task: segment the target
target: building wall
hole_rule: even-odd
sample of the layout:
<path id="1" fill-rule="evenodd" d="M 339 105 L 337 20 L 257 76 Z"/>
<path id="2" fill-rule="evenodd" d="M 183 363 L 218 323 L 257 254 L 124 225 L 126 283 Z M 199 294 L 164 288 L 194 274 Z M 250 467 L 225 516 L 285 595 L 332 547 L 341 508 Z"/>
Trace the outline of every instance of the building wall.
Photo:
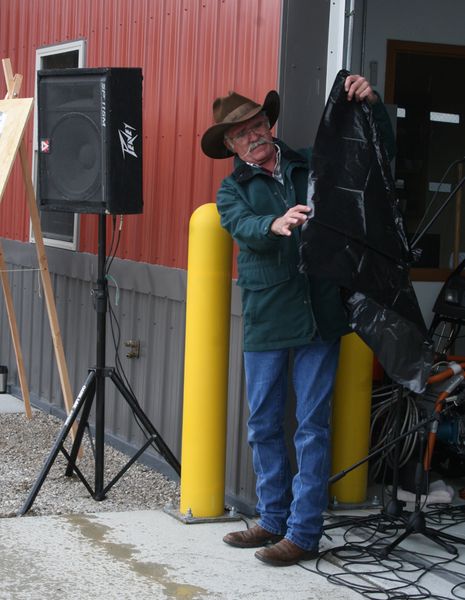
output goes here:
<path id="1" fill-rule="evenodd" d="M 176 457 L 180 460 L 182 419 L 186 279 L 185 270 L 115 259 L 112 270 L 113 278 L 109 285 L 110 303 L 121 328 L 119 354 L 122 369 L 141 406 L 158 432 Z M 5 239 L 3 246 L 10 273 L 11 286 L 32 403 L 43 410 L 63 418 L 65 411 L 46 310 L 38 274 L 35 245 Z M 47 252 L 58 315 L 69 371 L 71 386 L 76 397 L 84 383 L 89 369 L 95 366 L 97 337 L 96 328 L 96 314 L 92 292 L 96 285 L 97 257 L 89 253 L 74 254 L 64 250 L 50 247 Z M 246 437 L 247 410 L 245 401 L 242 362 L 242 326 L 239 288 L 233 286 L 232 297 L 227 441 L 226 494 L 236 506 L 251 509 L 255 502 L 254 479 Z M 143 444 L 143 438 L 126 402 L 108 379 L 105 390 L 106 418 L 106 434 L 111 444 L 131 454 Z M 12 392 L 20 397 L 18 375 L 6 311 L 0 294 L 0 363 L 9 366 L 8 383 Z M 144 461 L 173 478 L 176 473 L 150 448 L 142 457 Z M 108 368 L 117 365 L 112 328 L 107 318 L 106 353 Z M 129 350 L 123 343 L 130 340 L 140 341 L 140 357 L 134 360 L 126 356 Z"/>
<path id="2" fill-rule="evenodd" d="M 194 208 L 213 199 L 221 179 L 231 170 L 232 161 L 213 161 L 202 155 L 199 144 L 202 134 L 212 122 L 211 107 L 213 99 L 233 89 L 261 101 L 270 89 L 277 88 L 282 0 L 0 0 L 0 56 L 11 59 L 14 72 L 24 75 L 22 97 L 34 95 L 35 48 L 78 39 L 87 40 L 87 67 L 111 66 L 143 67 L 144 188 L 144 214 L 125 216 L 121 242 L 111 270 L 110 294 L 120 322 L 122 341 L 140 339 L 141 358 L 127 359 L 124 344 L 119 353 L 129 382 L 146 413 L 175 455 L 180 459 L 188 223 Z M 29 218 L 20 168 L 16 163 L 0 207 L 0 231 L 7 260 L 32 403 L 47 411 L 64 417 L 63 403 L 46 310 L 39 282 L 35 246 L 29 243 Z M 79 252 L 48 247 L 47 254 L 73 394 L 77 395 L 95 358 L 96 320 L 92 294 L 97 272 L 97 216 L 81 215 Z M 237 507 L 252 507 L 255 500 L 253 476 L 245 435 L 246 407 L 243 384 L 240 301 L 237 288 L 233 288 L 232 308 L 230 380 L 228 414 L 227 494 Z M 141 435 L 127 406 L 111 384 L 106 383 L 106 435 L 116 446 L 129 451 L 141 442 Z M 14 393 L 19 392 L 19 383 L 3 297 L 0 293 L 0 362 L 9 366 L 9 383 Z M 111 328 L 107 326 L 107 366 L 115 366 Z M 144 459 L 174 476 L 173 472 L 149 449 Z M 32 121 L 24 137 L 29 150 L 32 146 Z M 0 80 L 0 98 L 7 90 Z"/>
<path id="3" fill-rule="evenodd" d="M 87 66 L 143 67 L 143 124 L 144 214 L 126 217 L 118 257 L 176 268 L 186 268 L 188 224 L 190 216 L 197 206 L 214 200 L 219 181 L 231 170 L 231 160 L 213 161 L 202 154 L 199 143 L 203 133 L 212 121 L 212 99 L 233 89 L 262 100 L 269 89 L 277 88 L 281 14 L 281 0 L 2 0 L 0 4 L 0 56 L 11 59 L 14 72 L 24 75 L 22 97 L 34 96 L 35 50 L 39 47 L 85 38 L 87 45 Z M 3 201 L 0 236 L 24 241 L 29 237 L 29 226 L 19 169 L 15 169 Z M 97 232 L 95 215 L 85 215 L 81 217 L 80 251 L 95 252 Z M 27 134 L 27 147 L 32 145 L 32 122 Z M 0 98 L 6 89 L 3 79 L 0 83 Z"/>

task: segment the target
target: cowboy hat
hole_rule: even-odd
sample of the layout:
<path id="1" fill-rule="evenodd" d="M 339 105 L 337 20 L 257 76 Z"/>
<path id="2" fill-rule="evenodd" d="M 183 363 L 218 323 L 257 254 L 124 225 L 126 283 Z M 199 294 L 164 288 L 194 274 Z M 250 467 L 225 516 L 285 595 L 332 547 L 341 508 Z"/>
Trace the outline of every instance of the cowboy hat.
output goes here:
<path id="1" fill-rule="evenodd" d="M 267 94 L 262 106 L 250 99 L 240 95 L 233 91 L 226 96 L 217 98 L 213 104 L 213 116 L 215 123 L 204 134 L 201 141 L 201 146 L 203 151 L 207 156 L 219 159 L 226 158 L 233 156 L 233 152 L 224 145 L 224 136 L 228 128 L 244 122 L 252 118 L 262 111 L 266 113 L 270 123 L 270 128 L 274 125 L 278 117 L 280 105 L 279 95 L 276 91 L 272 90 Z"/>

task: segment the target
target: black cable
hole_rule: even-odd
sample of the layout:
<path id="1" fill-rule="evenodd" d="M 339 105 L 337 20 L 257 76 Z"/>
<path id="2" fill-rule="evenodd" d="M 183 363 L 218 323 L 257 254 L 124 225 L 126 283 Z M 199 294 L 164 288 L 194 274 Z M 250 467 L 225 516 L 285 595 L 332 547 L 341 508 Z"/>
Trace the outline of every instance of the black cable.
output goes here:
<path id="1" fill-rule="evenodd" d="M 323 576 L 330 582 L 350 589 L 359 593 L 366 598 L 394 600 L 396 598 L 430 598 L 427 590 L 398 576 L 399 572 L 403 565 L 400 561 L 391 559 L 380 559 L 378 554 L 355 544 L 348 544 L 330 549 L 322 552 L 316 562 L 314 570 L 300 563 L 298 566 Z M 334 569 L 334 558 L 338 561 L 337 566 L 342 571 L 338 572 L 328 572 Z M 332 565 L 331 569 L 325 568 L 325 561 Z M 391 587 L 386 589 L 386 581 L 392 583 Z M 412 594 L 413 589 L 416 593 Z"/>
<path id="2" fill-rule="evenodd" d="M 108 293 L 108 307 L 110 327 L 115 353 L 115 371 L 124 382 L 127 389 L 134 403 L 140 406 L 138 400 L 126 374 L 120 356 L 121 328 L 117 316 L 114 310 L 110 295 Z M 109 273 L 118 248 L 120 243 L 122 226 L 122 221 L 120 221 L 120 225 L 117 236 L 115 236 L 116 226 L 116 220 L 114 216 L 113 221 L 113 230 L 109 253 L 105 265 L 105 273 L 106 285 L 109 278 Z M 151 446 L 157 453 L 162 455 L 154 440 L 148 434 L 132 406 L 129 406 L 136 424 L 144 436 L 145 440 L 152 440 Z"/>
<path id="3" fill-rule="evenodd" d="M 465 584 L 453 568 L 463 564 L 456 555 L 434 556 L 419 552 L 411 553 L 400 545 L 389 551 L 389 561 L 383 552 L 398 535 L 406 531 L 408 512 L 397 518 L 382 514 L 372 516 L 371 522 L 367 523 L 365 517 L 330 516 L 330 522 L 337 524 L 339 519 L 345 523 L 344 528 L 339 528 L 337 534 L 345 544 L 321 553 L 314 572 L 324 576 L 333 583 L 347 587 L 370 599 L 394 600 L 406 598 L 445 600 L 445 596 L 432 594 L 425 579 L 427 575 L 445 575 L 450 582 L 458 581 L 451 589 L 449 598 L 465 599 Z M 465 521 L 465 505 L 454 507 L 442 505 L 427 505 L 427 491 L 420 509 L 424 515 L 428 526 L 434 523 L 438 531 L 443 531 Z M 389 438 L 393 428 L 393 401 L 389 397 L 394 391 L 386 387 L 373 391 L 373 410 L 382 410 L 383 424 L 371 433 L 378 433 L 381 440 Z M 382 456 L 384 471 L 381 490 L 384 497 L 388 467 L 392 465 L 391 450 L 387 450 Z M 324 558 L 333 563 L 337 561 L 340 571 L 334 573 L 324 567 Z M 411 533 L 412 537 L 422 536 L 422 531 Z M 414 411 L 416 422 L 421 416 Z M 384 413 L 386 408 L 390 409 L 386 417 Z M 410 418 L 408 414 L 409 419 L 404 419 L 404 426 Z M 409 408 L 405 402 L 406 413 Z M 426 506 L 430 509 L 423 512 Z M 430 481 L 426 481 L 427 489 Z M 424 475 L 429 479 L 429 473 Z"/>
<path id="4" fill-rule="evenodd" d="M 342 521 L 350 523 L 341 535 L 345 544 L 321 551 L 313 569 L 306 563 L 298 563 L 301 568 L 325 577 L 330 582 L 350 589 L 371 600 L 426 599 L 436 600 L 465 599 L 465 585 L 457 571 L 458 566 L 465 566 L 456 556 L 448 556 L 408 550 L 399 546 L 390 552 L 388 557 L 382 555 L 382 549 L 397 532 L 396 526 L 388 536 L 381 532 L 383 521 L 394 525 L 389 519 L 373 519 L 373 526 L 366 523 L 360 524 L 361 517 L 353 517 L 329 515 L 327 519 L 332 523 Z M 459 580 L 451 589 L 452 596 L 435 595 L 429 591 L 427 582 L 422 582 L 428 574 L 435 575 L 445 574 L 449 580 Z M 436 519 L 440 518 L 449 527 L 449 520 L 455 525 L 463 520 L 465 505 L 455 507 L 439 505 L 431 512 Z M 335 563 L 340 571 L 334 573 Z M 367 546 L 366 541 L 375 540 Z M 358 540 L 351 539 L 356 536 Z"/>
<path id="5" fill-rule="evenodd" d="M 122 224 L 122 215 L 120 215 L 120 225 L 118 229 L 118 234 L 116 237 L 116 215 L 112 215 L 112 226 L 113 224 L 112 233 L 112 237 L 111 239 L 107 257 L 106 256 L 104 271 L 106 276 L 109 273 L 112 263 L 116 255 L 120 242 L 121 238 Z M 116 238 L 116 243 L 114 242 Z"/>
<path id="6" fill-rule="evenodd" d="M 245 518 L 246 517 L 240 516 L 240 520 L 244 522 L 246 526 L 247 531 L 249 528 L 250 530 L 250 525 L 249 521 Z"/>
<path id="7" fill-rule="evenodd" d="M 110 319 L 110 325 L 115 352 L 115 370 L 124 380 L 134 400 L 137 402 L 137 399 L 130 385 L 123 368 L 119 354 L 121 339 L 121 328 L 112 304 L 110 295 L 108 293 L 108 308 Z M 109 254 L 106 261 L 105 274 L 106 280 L 108 280 L 111 267 L 121 240 L 122 222 L 121 220 L 115 242 L 116 216 L 113 216 L 113 224 L 112 241 L 111 241 Z M 115 333 L 115 326 L 116 328 L 116 336 Z"/>
<path id="8" fill-rule="evenodd" d="M 108 300 L 108 306 L 110 318 L 110 326 L 115 353 L 115 370 L 124 382 L 133 401 L 137 404 L 139 403 L 126 375 L 119 355 L 121 336 L 121 329 L 109 295 Z M 133 407 L 129 406 L 134 418 L 136 424 L 144 436 L 147 441 L 151 438 L 147 433 Z M 159 450 L 152 440 L 152 447 L 160 454 Z"/>

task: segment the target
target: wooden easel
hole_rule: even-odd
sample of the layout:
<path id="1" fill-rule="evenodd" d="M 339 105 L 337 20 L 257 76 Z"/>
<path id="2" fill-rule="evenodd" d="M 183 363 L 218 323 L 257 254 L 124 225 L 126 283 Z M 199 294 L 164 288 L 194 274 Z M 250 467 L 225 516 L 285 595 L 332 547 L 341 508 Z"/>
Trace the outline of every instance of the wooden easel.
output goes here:
<path id="1" fill-rule="evenodd" d="M 27 418 L 32 418 L 29 392 L 24 365 L 23 355 L 21 348 L 17 323 L 9 281 L 2 245 L 0 239 L 0 276 L 5 299 L 6 308 L 12 337 L 23 401 Z M 22 81 L 22 75 L 12 76 L 10 60 L 3 62 L 5 77 L 7 85 L 7 92 L 6 99 L 12 99 L 18 96 Z M 9 157 L 5 157 L 7 161 Z"/>
<path id="2" fill-rule="evenodd" d="M 0 101 L 0 111 L 5 112 L 9 120 L 9 112 L 13 113 L 13 119 L 16 111 L 24 121 L 17 123 L 18 131 L 13 131 L 11 136 L 14 140 L 4 155 L 0 154 L 0 203 L 3 196 L 5 186 L 15 159 L 19 152 L 23 179 L 25 186 L 32 228 L 34 235 L 39 267 L 44 293 L 62 391 L 68 415 L 73 407 L 73 399 L 54 299 L 52 286 L 40 223 L 40 219 L 35 196 L 24 137 L 24 132 L 33 104 L 33 99 L 18 99 L 23 76 L 17 74 L 13 75 L 10 59 L 3 59 L 2 63 L 8 92 L 5 100 Z M 5 296 L 8 316 L 18 368 L 18 372 L 27 416 L 31 416 L 29 393 L 27 386 L 16 320 L 3 252 L 0 244 L 0 267 L 2 283 Z M 19 102 L 24 108 L 20 109 Z"/>

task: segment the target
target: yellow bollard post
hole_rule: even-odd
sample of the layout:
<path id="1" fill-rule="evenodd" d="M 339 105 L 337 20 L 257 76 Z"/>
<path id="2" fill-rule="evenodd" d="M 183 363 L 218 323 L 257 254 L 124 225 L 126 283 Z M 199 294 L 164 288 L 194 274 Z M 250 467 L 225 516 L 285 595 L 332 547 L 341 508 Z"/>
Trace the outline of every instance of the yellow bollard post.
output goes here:
<path id="1" fill-rule="evenodd" d="M 232 237 L 220 226 L 220 220 L 215 203 L 207 203 L 196 209 L 190 218 L 188 258 L 184 384 L 181 472 L 181 489 L 180 512 L 184 514 L 191 512 L 193 517 L 216 517 L 224 514 L 226 435 L 231 292 Z"/>
<path id="2" fill-rule="evenodd" d="M 369 449 L 372 385 L 373 353 L 355 332 L 342 337 L 341 344 L 339 362 L 333 398 L 332 439 L 332 474 L 337 474 L 367 456 Z M 329 495 L 340 503 L 361 503 L 366 500 L 367 486 L 368 463 L 364 463 L 333 484 Z"/>

